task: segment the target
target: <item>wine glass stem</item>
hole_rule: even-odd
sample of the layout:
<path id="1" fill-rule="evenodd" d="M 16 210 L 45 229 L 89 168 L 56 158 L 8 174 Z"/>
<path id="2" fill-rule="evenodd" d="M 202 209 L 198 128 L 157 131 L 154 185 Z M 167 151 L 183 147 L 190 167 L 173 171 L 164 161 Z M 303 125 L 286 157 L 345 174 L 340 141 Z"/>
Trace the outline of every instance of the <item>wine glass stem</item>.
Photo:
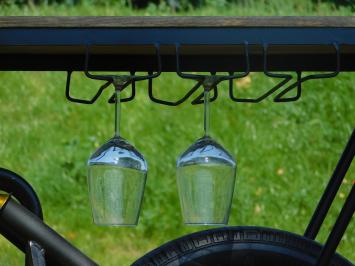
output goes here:
<path id="1" fill-rule="evenodd" d="M 115 137 L 119 137 L 120 135 L 120 123 L 121 113 L 120 115 L 121 109 L 121 105 L 120 98 L 121 100 L 120 90 L 116 89 L 115 92 Z"/>
<path id="2" fill-rule="evenodd" d="M 204 91 L 204 137 L 209 136 L 210 122 L 210 98 L 209 91 L 210 90 L 206 89 Z"/>

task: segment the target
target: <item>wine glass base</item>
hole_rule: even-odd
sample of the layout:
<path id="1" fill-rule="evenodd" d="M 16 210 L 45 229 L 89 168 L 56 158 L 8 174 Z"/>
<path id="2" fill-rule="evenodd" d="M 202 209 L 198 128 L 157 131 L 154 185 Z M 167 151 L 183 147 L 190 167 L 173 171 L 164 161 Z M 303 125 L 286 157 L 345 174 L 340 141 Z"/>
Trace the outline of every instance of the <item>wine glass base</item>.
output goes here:
<path id="1" fill-rule="evenodd" d="M 185 225 L 192 226 L 225 226 L 229 224 L 227 223 L 208 223 L 210 222 L 204 223 L 196 223 L 184 222 Z"/>
<path id="2" fill-rule="evenodd" d="M 136 227 L 138 223 L 134 224 L 120 224 L 104 223 L 95 223 L 94 221 L 95 225 L 102 227 Z"/>

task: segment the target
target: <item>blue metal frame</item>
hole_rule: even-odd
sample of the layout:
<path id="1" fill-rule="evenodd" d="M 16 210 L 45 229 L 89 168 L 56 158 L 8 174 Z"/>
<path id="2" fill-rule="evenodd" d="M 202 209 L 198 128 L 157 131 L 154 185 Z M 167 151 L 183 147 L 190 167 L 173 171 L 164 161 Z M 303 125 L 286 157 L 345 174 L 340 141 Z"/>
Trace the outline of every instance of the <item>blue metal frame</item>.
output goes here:
<path id="1" fill-rule="evenodd" d="M 174 48 L 177 43 L 186 46 L 198 46 L 199 53 L 188 54 L 184 55 L 184 63 L 181 68 L 185 71 L 206 71 L 210 72 L 223 71 L 241 71 L 245 69 L 243 53 L 243 44 L 247 41 L 251 47 L 250 54 L 250 71 L 263 71 L 262 44 L 280 45 L 279 48 L 286 49 L 287 53 L 279 53 L 277 49 L 270 51 L 268 70 L 273 71 L 334 71 L 334 62 L 329 61 L 329 55 L 333 53 L 331 44 L 336 43 L 343 48 L 347 47 L 348 52 L 342 54 L 340 71 L 355 71 L 355 28 L 296 28 L 292 27 L 272 28 L 243 28 L 234 27 L 230 28 L 79 28 L 0 28 L 0 70 L 39 70 L 84 71 L 85 46 L 89 45 L 93 47 L 91 65 L 90 70 L 156 71 L 157 67 L 154 61 L 154 50 L 146 48 L 158 43 L 162 49 L 162 71 L 176 71 Z M 235 55 L 220 53 L 220 46 L 226 47 L 230 45 L 240 45 L 240 52 L 236 51 Z M 124 46 L 137 46 L 137 52 L 125 52 Z M 315 53 L 319 47 L 326 47 L 329 46 L 329 51 Z M 303 46 L 313 46 L 312 52 L 307 52 L 308 48 Z M 202 51 L 207 48 L 211 48 L 207 53 Z"/>

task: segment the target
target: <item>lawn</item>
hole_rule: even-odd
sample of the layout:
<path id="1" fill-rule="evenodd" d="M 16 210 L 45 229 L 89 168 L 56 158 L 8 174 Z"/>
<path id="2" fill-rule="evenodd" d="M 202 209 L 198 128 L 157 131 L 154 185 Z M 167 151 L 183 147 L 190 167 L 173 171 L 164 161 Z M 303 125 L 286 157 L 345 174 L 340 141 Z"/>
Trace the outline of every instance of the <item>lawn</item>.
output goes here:
<path id="1" fill-rule="evenodd" d="M 102 265 L 128 265 L 154 247 L 184 234 L 200 230 L 207 227 L 189 227 L 182 224 L 175 177 L 175 162 L 178 155 L 203 134 L 203 119 L 202 106 L 192 106 L 188 102 L 178 107 L 162 106 L 149 101 L 144 82 L 137 85 L 138 89 L 136 100 L 122 105 L 121 134 L 138 148 L 145 156 L 149 165 L 149 173 L 139 225 L 134 228 L 122 228 L 98 227 L 92 224 L 88 200 L 86 178 L 86 161 L 93 151 L 113 135 L 114 108 L 106 102 L 113 90 L 106 92 L 95 105 L 86 106 L 68 102 L 64 95 L 65 73 L 33 72 L 0 72 L 0 167 L 8 168 L 24 176 L 36 188 L 42 203 L 46 222 L 86 253 Z M 220 86 L 220 98 L 211 105 L 211 134 L 236 157 L 238 162 L 237 180 L 229 225 L 256 225 L 278 228 L 302 234 L 348 138 L 355 125 L 355 91 L 353 87 L 355 76 L 349 73 L 341 73 L 338 78 L 305 82 L 302 99 L 296 102 L 276 104 L 271 101 L 255 104 L 237 104 L 228 99 L 226 86 Z M 0 6 L 0 15 L 353 15 L 350 9 L 343 7 L 336 9 L 329 4 L 314 5 L 309 1 L 283 1 L 283 7 L 276 1 L 255 1 L 248 5 L 223 6 L 219 0 L 204 8 L 176 14 L 166 6 L 151 6 L 144 10 L 136 11 L 120 5 L 93 7 L 85 3 L 78 6 L 47 6 L 22 8 Z M 156 92 L 173 99 L 191 86 L 190 82 L 181 80 L 174 74 L 163 74 L 155 83 Z M 318 238 L 322 243 L 331 228 L 355 177 L 354 164 L 348 174 Z M 260 74 L 253 73 L 249 78 L 238 82 L 238 92 L 243 95 L 257 95 L 277 82 Z M 23 265 L 24 256 L 0 236 L 0 265 Z M 355 224 L 352 220 L 338 250 L 343 255 L 355 263 Z M 98 88 L 99 83 L 85 79 L 82 73 L 75 73 L 73 83 L 77 96 L 86 96 Z"/>

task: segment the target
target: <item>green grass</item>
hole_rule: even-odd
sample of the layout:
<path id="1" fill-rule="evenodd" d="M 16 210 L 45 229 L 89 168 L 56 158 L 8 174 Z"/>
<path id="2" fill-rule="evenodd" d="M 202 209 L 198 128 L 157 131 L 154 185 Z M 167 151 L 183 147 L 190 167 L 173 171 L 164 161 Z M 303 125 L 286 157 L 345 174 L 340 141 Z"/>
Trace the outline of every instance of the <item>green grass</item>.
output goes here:
<path id="1" fill-rule="evenodd" d="M 278 0 L 246 0 L 246 4 L 232 5 L 228 4 L 226 0 L 208 0 L 208 5 L 202 8 L 196 9 L 191 8 L 181 12 L 175 12 L 161 0 L 162 4 L 158 6 L 149 4 L 148 8 L 141 10 L 134 10 L 120 3 L 124 2 L 117 0 L 116 4 L 109 4 L 97 6 L 93 6 L 90 0 L 84 1 L 80 6 L 54 5 L 32 6 L 16 7 L 18 6 L 0 6 L 0 11 L 1 15 L 33 15 L 37 16 L 48 15 L 54 16 L 58 15 L 71 16 L 98 15 L 115 16 L 125 16 L 129 15 L 150 16 L 157 15 L 161 16 L 178 15 L 195 15 L 199 16 L 203 15 L 244 16 L 268 16 L 272 15 L 277 16 L 307 15 L 318 16 L 333 16 L 337 15 L 348 16 L 353 15 L 353 11 L 349 8 L 343 6 L 337 7 L 335 5 L 323 2 L 316 4 L 309 0 L 284 0 L 281 2 Z"/>
<path id="2" fill-rule="evenodd" d="M 175 179 L 175 161 L 179 154 L 202 134 L 202 106 L 193 106 L 187 103 L 177 107 L 168 107 L 155 104 L 148 100 L 144 82 L 139 84 L 136 100 L 122 105 L 122 135 L 137 147 L 145 156 L 149 164 L 149 171 L 143 206 L 139 224 L 136 228 L 105 228 L 92 225 L 86 185 L 86 162 L 90 154 L 100 145 L 113 135 L 114 108 L 105 103 L 113 91 L 107 91 L 95 105 L 85 106 L 68 102 L 64 97 L 65 73 L 0 72 L 0 167 L 8 168 L 27 178 L 37 191 L 42 202 L 46 222 L 102 265 L 128 265 L 148 251 L 167 241 L 187 233 L 201 230 L 206 227 L 187 227 L 182 224 Z M 298 103 L 276 104 L 269 101 L 258 104 L 237 104 L 228 100 L 226 86 L 221 86 L 219 99 L 211 105 L 211 130 L 214 137 L 236 156 L 238 162 L 237 181 L 229 225 L 257 225 L 278 228 L 302 234 L 354 125 L 355 75 L 346 73 L 334 79 L 305 82 L 303 97 Z M 329 5 L 312 6 L 308 1 L 295 1 L 287 0 L 281 8 L 277 0 L 268 5 L 263 0 L 247 6 L 231 6 L 227 8 L 211 6 L 198 10 L 189 10 L 190 15 L 352 15 L 348 9 L 335 9 Z M 142 11 L 133 11 L 127 8 L 93 7 L 86 4 L 76 7 L 46 6 L 21 9 L 14 7 L 0 8 L 0 15 L 170 15 L 174 13 L 166 7 L 151 7 Z M 180 79 L 174 74 L 164 74 L 155 83 L 156 93 L 164 93 L 164 97 L 177 97 L 192 84 Z M 318 239 L 323 243 L 355 178 L 354 166 L 352 166 Z M 0 265 L 23 265 L 23 255 L 4 239 L 0 239 Z M 268 79 L 261 74 L 252 74 L 249 83 L 239 89 L 239 93 L 252 94 L 259 93 L 277 81 Z M 350 225 L 338 251 L 355 263 L 355 225 L 354 220 Z M 85 79 L 82 74 L 74 74 L 73 86 L 76 96 L 87 96 L 98 88 L 99 83 Z"/>

